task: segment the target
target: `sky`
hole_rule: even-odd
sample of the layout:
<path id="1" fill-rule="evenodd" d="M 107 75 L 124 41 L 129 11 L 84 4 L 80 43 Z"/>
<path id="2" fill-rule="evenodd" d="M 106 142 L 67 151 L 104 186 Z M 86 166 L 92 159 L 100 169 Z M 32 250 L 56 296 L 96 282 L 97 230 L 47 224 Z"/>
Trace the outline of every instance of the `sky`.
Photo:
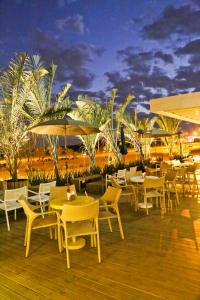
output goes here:
<path id="1" fill-rule="evenodd" d="M 200 0 L 67 0 L 0 0 L 0 68 L 6 67 L 10 59 L 14 57 L 16 52 L 26 52 L 30 54 L 39 54 L 46 65 L 53 63 L 58 65 L 55 86 L 57 90 L 69 81 L 72 85 L 71 92 L 85 94 L 105 100 L 109 95 L 112 88 L 118 88 L 118 103 L 122 102 L 127 94 L 131 93 L 135 95 L 135 99 L 131 106 L 147 114 L 149 113 L 149 100 L 155 98 L 200 90 Z"/>

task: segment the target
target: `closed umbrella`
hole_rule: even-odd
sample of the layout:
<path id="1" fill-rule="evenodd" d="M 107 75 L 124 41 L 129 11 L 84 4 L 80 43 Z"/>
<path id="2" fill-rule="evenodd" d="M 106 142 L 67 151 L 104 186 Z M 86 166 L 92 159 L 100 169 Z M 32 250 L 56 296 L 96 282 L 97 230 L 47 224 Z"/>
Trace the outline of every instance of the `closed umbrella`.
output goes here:
<path id="1" fill-rule="evenodd" d="M 124 130 L 123 126 L 121 126 L 121 147 L 120 152 L 122 155 L 126 155 L 128 153 L 127 148 L 125 143 L 125 139 Z"/>

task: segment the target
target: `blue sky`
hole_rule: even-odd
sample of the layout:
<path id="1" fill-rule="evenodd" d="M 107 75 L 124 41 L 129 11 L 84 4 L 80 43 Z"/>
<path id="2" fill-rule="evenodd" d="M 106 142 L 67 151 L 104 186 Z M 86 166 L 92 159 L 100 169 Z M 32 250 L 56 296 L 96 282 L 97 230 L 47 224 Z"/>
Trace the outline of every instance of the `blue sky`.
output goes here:
<path id="1" fill-rule="evenodd" d="M 40 54 L 46 64 L 54 63 L 58 65 L 56 83 L 57 89 L 67 82 L 71 82 L 73 93 L 82 93 L 106 99 L 112 87 L 119 88 L 119 103 L 128 93 L 132 93 L 137 97 L 133 107 L 139 104 L 142 111 L 147 112 L 149 100 L 153 98 L 199 90 L 200 78 L 200 0 L 81 0 L 0 0 L 0 67 L 4 68 L 17 51 L 25 51 L 31 54 Z"/>

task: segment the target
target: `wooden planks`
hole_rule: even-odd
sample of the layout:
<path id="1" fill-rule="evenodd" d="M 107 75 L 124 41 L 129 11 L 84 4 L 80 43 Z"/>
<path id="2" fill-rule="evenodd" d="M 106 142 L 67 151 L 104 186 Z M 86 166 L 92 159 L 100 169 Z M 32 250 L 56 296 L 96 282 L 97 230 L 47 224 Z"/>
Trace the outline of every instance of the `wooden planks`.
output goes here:
<path id="1" fill-rule="evenodd" d="M 128 203 L 122 203 L 120 208 L 125 235 L 125 241 L 121 240 L 117 224 L 113 223 L 113 233 L 109 232 L 108 224 L 102 221 L 100 225 L 101 231 L 101 241 L 102 263 L 98 265 L 96 249 L 91 249 L 88 238 L 86 247 L 80 250 L 70 252 L 71 269 L 67 271 L 65 253 L 59 254 L 56 240 L 50 240 L 48 230 L 33 231 L 29 258 L 24 258 L 25 250 L 23 244 L 25 219 L 22 213 L 17 222 L 11 221 L 11 233 L 7 231 L 5 222 L 0 224 L 0 299 L 124 299 L 192 299 L 200 299 L 200 204 L 197 199 L 191 199 L 182 200 L 180 209 L 169 212 L 162 218 L 156 209 L 151 210 L 149 217 L 142 212 L 135 213 L 130 207 Z M 0 220 L 5 217 L 1 213 Z"/>

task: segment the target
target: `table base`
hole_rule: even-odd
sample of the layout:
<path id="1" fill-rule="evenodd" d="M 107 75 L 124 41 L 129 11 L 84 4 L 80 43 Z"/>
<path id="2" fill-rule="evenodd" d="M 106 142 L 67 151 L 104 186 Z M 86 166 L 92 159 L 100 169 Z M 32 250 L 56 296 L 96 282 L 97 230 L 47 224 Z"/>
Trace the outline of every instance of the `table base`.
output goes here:
<path id="1" fill-rule="evenodd" d="M 83 248 L 85 246 L 85 242 L 86 243 L 84 238 L 72 238 L 72 240 L 68 242 L 68 249 L 71 250 L 77 250 Z M 65 241 L 63 244 L 63 247 L 65 247 Z"/>

